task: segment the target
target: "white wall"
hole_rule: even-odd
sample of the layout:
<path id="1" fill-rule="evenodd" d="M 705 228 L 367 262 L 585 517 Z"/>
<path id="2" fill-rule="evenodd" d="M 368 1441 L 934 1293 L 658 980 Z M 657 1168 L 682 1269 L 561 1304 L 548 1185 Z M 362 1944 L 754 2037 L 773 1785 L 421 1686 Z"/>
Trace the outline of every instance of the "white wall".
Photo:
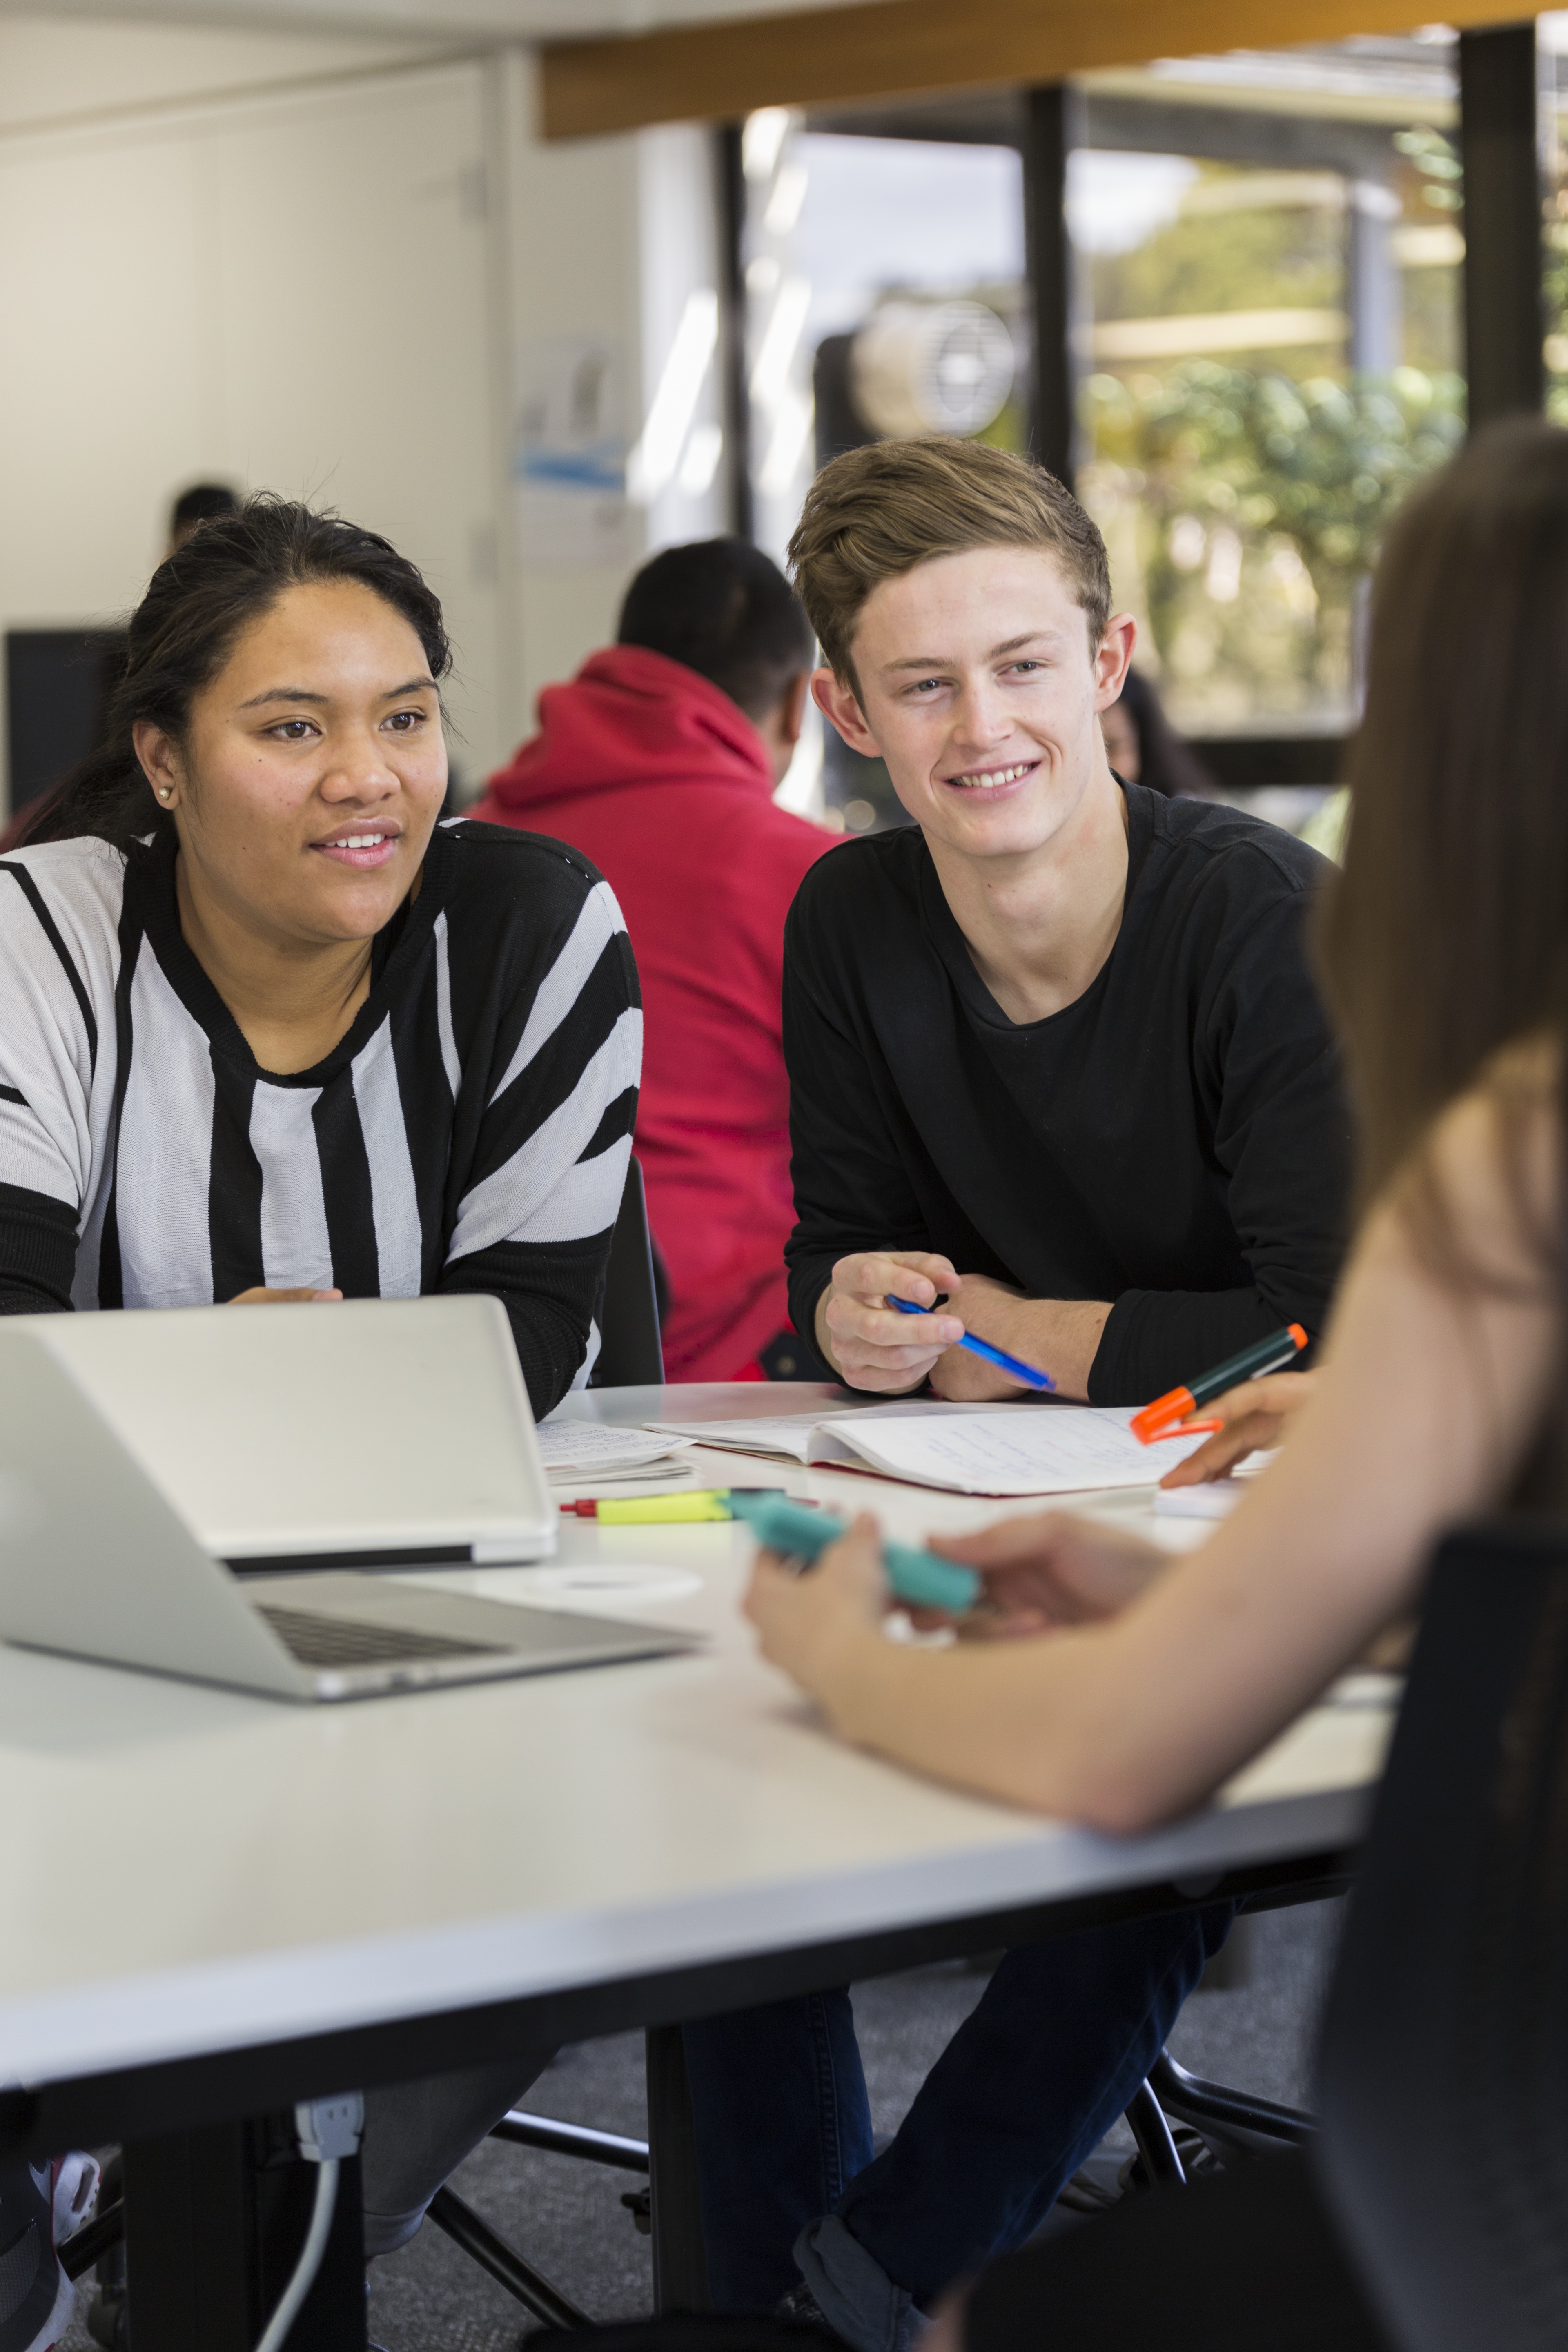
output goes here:
<path id="1" fill-rule="evenodd" d="M 0 128 L 61 126 L 87 116 L 149 108 L 413 61 L 426 61 L 452 50 L 452 41 L 410 36 L 399 38 L 229 29 L 14 14 L 0 11 Z"/>
<path id="2" fill-rule="evenodd" d="M 457 761 L 473 785 L 529 729 L 534 694 L 610 635 L 625 582 L 650 545 L 721 529 L 721 466 L 694 492 L 691 435 L 717 422 L 717 374 L 710 363 L 683 423 L 676 469 L 645 508 L 629 504 L 610 545 L 575 561 L 531 535 L 513 478 L 521 352 L 530 340 L 591 334 L 618 351 L 626 439 L 636 440 L 692 298 L 716 282 L 707 138 L 681 130 L 545 149 L 532 135 L 531 65 L 516 47 L 435 64 L 427 46 L 0 18 L 0 626 L 82 621 L 125 610 L 160 551 L 169 496 L 199 475 L 323 499 L 387 534 L 426 569 L 444 600 L 459 652 Z"/>
<path id="3" fill-rule="evenodd" d="M 520 338 L 598 336 L 618 350 L 626 373 L 626 437 L 634 448 L 658 399 L 689 303 L 718 287 L 716 195 L 708 133 L 689 126 L 656 130 L 627 137 L 546 145 L 532 138 L 532 68 L 524 52 L 507 59 L 510 271 L 512 310 Z M 515 535 L 523 698 L 529 712 L 540 686 L 571 674 L 590 648 L 611 639 L 626 582 L 651 550 L 725 529 L 722 457 L 704 489 L 687 489 L 693 438 L 719 421 L 720 392 L 716 353 L 704 368 L 689 414 L 684 412 L 672 470 L 649 497 L 639 497 L 636 470 L 617 555 L 605 562 L 572 561 L 542 551 L 523 523 Z"/>

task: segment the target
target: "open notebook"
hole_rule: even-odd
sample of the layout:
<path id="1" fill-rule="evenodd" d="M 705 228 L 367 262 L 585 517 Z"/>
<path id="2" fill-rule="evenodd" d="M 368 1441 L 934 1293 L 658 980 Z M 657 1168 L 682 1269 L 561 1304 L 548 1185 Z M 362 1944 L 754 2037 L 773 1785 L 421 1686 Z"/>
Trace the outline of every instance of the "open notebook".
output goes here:
<path id="1" fill-rule="evenodd" d="M 734 1451 L 791 1459 L 803 1465 L 861 1470 L 944 1490 L 980 1496 L 1051 1495 L 1152 1485 L 1204 1440 L 1201 1434 L 1143 1445 L 1128 1427 L 1135 1409 L 1030 1403 L 994 1407 L 906 1402 L 818 1418 L 787 1417 L 648 1424 L 661 1433 Z"/>

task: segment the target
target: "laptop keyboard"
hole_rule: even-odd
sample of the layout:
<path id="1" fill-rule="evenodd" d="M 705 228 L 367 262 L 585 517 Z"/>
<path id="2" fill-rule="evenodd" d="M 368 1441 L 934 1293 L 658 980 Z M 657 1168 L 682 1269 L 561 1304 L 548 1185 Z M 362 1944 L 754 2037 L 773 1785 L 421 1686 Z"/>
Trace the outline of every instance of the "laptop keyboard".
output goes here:
<path id="1" fill-rule="evenodd" d="M 258 1610 L 299 1664 L 311 1667 L 370 1666 L 406 1660 L 428 1660 L 499 1654 L 506 1645 L 472 1641 L 462 1641 L 434 1633 L 367 1623 L 287 1607 L 262 1605 Z"/>

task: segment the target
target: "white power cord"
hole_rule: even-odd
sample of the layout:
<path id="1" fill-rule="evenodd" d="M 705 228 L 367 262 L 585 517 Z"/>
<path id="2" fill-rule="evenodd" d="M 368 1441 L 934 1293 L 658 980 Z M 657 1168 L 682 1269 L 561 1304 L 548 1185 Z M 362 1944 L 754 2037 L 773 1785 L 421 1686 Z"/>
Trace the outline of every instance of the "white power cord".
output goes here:
<path id="1" fill-rule="evenodd" d="M 294 2114 L 301 2157 L 319 2167 L 315 2197 L 306 2238 L 293 2273 L 257 2348 L 257 2352 L 280 2352 L 316 2279 L 326 2250 L 335 2208 L 341 2160 L 357 2152 L 363 2126 L 363 2095 L 353 2093 L 297 2104 Z"/>

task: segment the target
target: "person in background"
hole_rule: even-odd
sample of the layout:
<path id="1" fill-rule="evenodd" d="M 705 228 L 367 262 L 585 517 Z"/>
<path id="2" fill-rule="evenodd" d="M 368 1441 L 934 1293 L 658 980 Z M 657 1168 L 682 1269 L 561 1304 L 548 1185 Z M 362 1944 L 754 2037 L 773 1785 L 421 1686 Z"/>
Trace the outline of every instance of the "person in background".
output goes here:
<path id="1" fill-rule="evenodd" d="M 881 442 L 836 458 L 816 478 L 791 553 L 826 658 L 813 690 L 852 749 L 881 754 L 910 826 L 849 843 L 804 881 L 788 919 L 784 990 L 798 1225 L 789 1245 L 795 1319 L 853 1387 L 990 1402 L 1017 1389 L 956 1349 L 967 1328 L 1046 1369 L 1066 1397 L 1136 1405 L 1289 1321 L 1321 1327 L 1342 1247 L 1349 1120 L 1335 1049 L 1303 952 L 1302 920 L 1324 869 L 1287 835 L 1229 809 L 1167 797 L 1111 774 L 1100 726 L 1121 688 L 1134 624 L 1112 610 L 1106 550 L 1089 518 L 1050 477 L 984 445 L 931 440 Z M 889 2146 L 877 2153 L 848 1991 L 835 1988 L 685 2027 L 709 2273 L 718 2300 L 821 2315 L 854 2352 L 905 2352 L 935 2294 L 994 2252 L 1024 2242 L 1138 2087 L 1229 1920 L 1224 1905 L 1068 1934 L 1006 1953 Z M 892 1296 L 940 1312 L 914 1324 L 887 1308 Z"/>
<path id="2" fill-rule="evenodd" d="M 1153 685 L 1139 671 L 1130 667 L 1123 678 L 1120 698 L 1100 715 L 1110 768 L 1128 783 L 1140 783 L 1168 797 L 1214 798 L 1214 783 L 1191 750 L 1170 724 Z"/>
<path id="3" fill-rule="evenodd" d="M 790 1329 L 783 1249 L 794 1222 L 781 1008 L 784 919 L 800 880 L 837 837 L 773 803 L 800 737 L 815 639 L 801 606 L 777 567 L 750 542 L 726 537 L 663 551 L 636 576 L 625 598 L 616 646 L 593 654 L 572 682 L 545 688 L 539 700 L 540 730 L 492 780 L 472 814 L 484 821 L 538 829 L 573 843 L 606 876 L 625 912 L 645 994 L 646 1058 L 635 1146 L 644 1169 L 651 1229 L 670 1284 L 662 1344 L 670 1381 L 815 1375 L 816 1360 Z"/>
<path id="4" fill-rule="evenodd" d="M 174 499 L 169 512 L 164 558 L 184 547 L 201 522 L 237 512 L 239 503 L 233 490 L 223 484 L 206 482 L 192 485 Z M 123 671 L 126 649 L 123 626 L 112 634 L 105 633 L 103 651 L 93 667 L 99 679 L 96 710 L 91 723 L 94 740 L 101 740 L 110 723 L 115 688 Z M 0 856 L 29 839 L 61 790 L 56 783 L 15 811 L 0 833 Z"/>
<path id="5" fill-rule="evenodd" d="M 232 488 L 221 483 L 197 482 L 178 494 L 171 506 L 166 554 L 173 554 L 182 548 L 202 522 L 237 512 L 239 502 Z"/>

